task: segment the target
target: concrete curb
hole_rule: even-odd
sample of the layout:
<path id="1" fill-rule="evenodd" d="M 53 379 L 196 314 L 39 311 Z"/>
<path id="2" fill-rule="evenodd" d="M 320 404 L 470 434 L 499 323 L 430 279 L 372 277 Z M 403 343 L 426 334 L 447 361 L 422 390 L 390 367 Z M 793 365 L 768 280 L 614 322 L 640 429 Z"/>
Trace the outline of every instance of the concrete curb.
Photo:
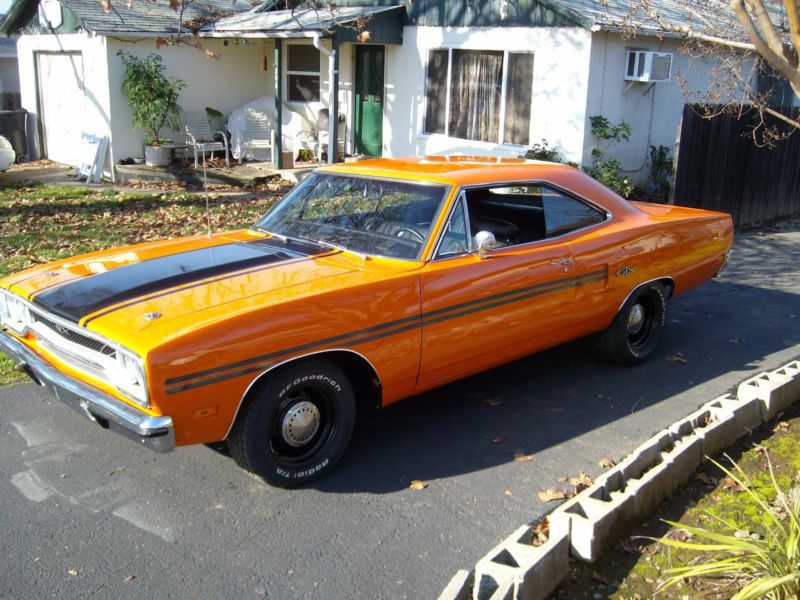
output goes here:
<path id="1" fill-rule="evenodd" d="M 800 361 L 793 361 L 775 370 L 761 373 L 744 381 L 738 386 L 736 398 L 726 394 L 708 402 L 692 413 L 652 436 L 617 465 L 597 478 L 594 484 L 560 505 L 549 516 L 549 540 L 540 546 L 532 546 L 532 529 L 528 525 L 521 527 L 478 561 L 471 572 L 460 570 L 440 595 L 438 600 L 463 600 L 470 597 L 474 600 L 535 600 L 546 598 L 569 574 L 568 554 L 586 562 L 594 562 L 606 548 L 615 542 L 636 523 L 648 515 L 707 459 L 721 452 L 747 433 L 778 415 L 800 399 Z"/>

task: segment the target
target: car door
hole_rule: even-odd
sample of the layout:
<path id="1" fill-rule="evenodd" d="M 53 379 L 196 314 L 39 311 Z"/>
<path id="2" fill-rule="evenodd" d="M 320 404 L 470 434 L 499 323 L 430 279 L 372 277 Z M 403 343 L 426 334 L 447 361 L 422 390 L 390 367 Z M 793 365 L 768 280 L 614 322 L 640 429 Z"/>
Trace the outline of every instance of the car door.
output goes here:
<path id="1" fill-rule="evenodd" d="M 535 206 L 527 206 L 526 202 L 536 202 L 534 197 L 518 199 L 501 207 L 503 216 L 513 218 L 515 212 L 528 212 L 531 217 L 525 225 L 526 235 L 501 240 L 502 246 L 494 250 L 488 258 L 480 258 L 474 247 L 474 229 L 494 228 L 502 236 L 508 232 L 510 221 L 478 215 L 470 215 L 468 197 L 477 198 L 482 194 L 494 200 L 488 187 L 461 192 L 454 203 L 437 245 L 433 259 L 421 272 L 422 334 L 422 351 L 418 389 L 424 389 L 502 363 L 565 340 L 564 322 L 569 320 L 575 296 L 575 277 L 572 254 L 568 243 L 558 240 L 533 239 Z"/>

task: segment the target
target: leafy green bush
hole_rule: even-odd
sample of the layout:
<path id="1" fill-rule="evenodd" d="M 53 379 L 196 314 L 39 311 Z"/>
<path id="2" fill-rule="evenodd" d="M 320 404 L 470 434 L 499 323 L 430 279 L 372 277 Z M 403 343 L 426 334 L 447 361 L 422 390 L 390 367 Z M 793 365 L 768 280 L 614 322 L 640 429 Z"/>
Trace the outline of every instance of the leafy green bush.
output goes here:
<path id="1" fill-rule="evenodd" d="M 525 153 L 518 156 L 521 158 L 546 161 L 560 163 L 564 163 L 564 157 L 556 148 L 550 147 L 548 141 L 543 138 L 540 143 L 535 143 L 527 149 Z"/>
<path id="2" fill-rule="evenodd" d="M 126 68 L 122 83 L 122 90 L 132 114 L 133 127 L 145 130 L 145 145 L 156 145 L 162 143 L 161 132 L 165 127 L 174 130 L 179 129 L 181 124 L 181 109 L 178 103 L 178 97 L 185 84 L 181 79 L 167 77 L 164 73 L 164 67 L 161 56 L 152 53 L 142 59 L 119 50 L 117 54 Z"/>
<path id="3" fill-rule="evenodd" d="M 606 117 L 599 115 L 590 116 L 591 132 L 598 140 L 598 145 L 591 151 L 592 165 L 584 168 L 585 172 L 598 181 L 626 198 L 632 193 L 635 187 L 634 183 L 623 174 L 620 161 L 615 158 L 606 158 L 606 153 L 613 144 L 622 141 L 628 141 L 632 132 L 632 127 L 624 121 L 614 126 Z"/>
<path id="4" fill-rule="evenodd" d="M 660 145 L 658 147 L 650 145 L 650 157 L 651 173 L 650 177 L 654 195 L 659 199 L 666 200 L 669 196 L 671 188 L 672 162 L 672 157 L 670 149 L 666 146 Z"/>
<path id="5" fill-rule="evenodd" d="M 604 158 L 595 156 L 596 149 L 592 151 L 593 161 L 593 165 L 584 168 L 584 171 L 593 178 L 616 192 L 626 198 L 634 191 L 635 186 L 632 181 L 622 174 L 621 164 L 619 160 L 615 158 L 604 159 Z"/>
<path id="6" fill-rule="evenodd" d="M 795 487 L 787 495 L 777 482 L 771 462 L 767 456 L 771 484 L 770 491 L 775 493 L 775 499 L 771 502 L 739 466 L 732 462 L 733 471 L 712 460 L 743 492 L 761 510 L 761 532 L 752 534 L 739 524 L 708 513 L 709 517 L 721 527 L 723 533 L 700 527 L 694 527 L 666 521 L 671 526 L 683 529 L 698 541 L 694 542 L 668 538 L 657 540 L 666 546 L 701 553 L 687 565 L 667 569 L 661 589 L 667 588 L 686 578 L 716 576 L 744 584 L 731 600 L 757 600 L 762 597 L 771 600 L 786 600 L 800 598 L 800 487 Z"/>

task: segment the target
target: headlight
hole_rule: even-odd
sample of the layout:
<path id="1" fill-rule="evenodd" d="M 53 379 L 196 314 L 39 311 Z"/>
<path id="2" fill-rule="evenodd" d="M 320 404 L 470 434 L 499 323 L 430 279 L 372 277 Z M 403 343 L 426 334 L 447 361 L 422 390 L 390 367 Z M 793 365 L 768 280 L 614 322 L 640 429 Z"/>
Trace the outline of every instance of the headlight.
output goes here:
<path id="1" fill-rule="evenodd" d="M 19 335 L 23 335 L 27 327 L 32 324 L 32 317 L 29 309 L 22 301 L 11 294 L 4 291 L 0 291 L 0 323 L 13 331 Z"/>
<path id="2" fill-rule="evenodd" d="M 142 359 L 129 351 L 118 349 L 116 353 L 116 361 L 111 365 L 108 371 L 111 382 L 127 397 L 144 407 L 148 407 L 149 403 L 144 365 Z"/>

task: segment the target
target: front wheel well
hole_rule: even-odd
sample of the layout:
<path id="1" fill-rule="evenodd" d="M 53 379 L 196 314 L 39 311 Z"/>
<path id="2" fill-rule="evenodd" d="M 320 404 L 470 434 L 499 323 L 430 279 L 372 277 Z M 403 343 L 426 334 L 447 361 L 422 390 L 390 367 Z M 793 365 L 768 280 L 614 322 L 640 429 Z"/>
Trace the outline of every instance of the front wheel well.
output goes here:
<path id="1" fill-rule="evenodd" d="M 311 358 L 324 358 L 331 361 L 344 371 L 353 389 L 356 401 L 357 412 L 367 412 L 380 407 L 382 399 L 381 384 L 378 374 L 368 360 L 360 354 L 349 350 L 332 350 L 295 357 L 262 373 L 252 381 L 247 391 L 240 402 L 239 408 L 230 429 L 242 413 L 242 410 L 249 401 L 264 379 L 277 370 L 285 368 L 298 362 Z"/>

